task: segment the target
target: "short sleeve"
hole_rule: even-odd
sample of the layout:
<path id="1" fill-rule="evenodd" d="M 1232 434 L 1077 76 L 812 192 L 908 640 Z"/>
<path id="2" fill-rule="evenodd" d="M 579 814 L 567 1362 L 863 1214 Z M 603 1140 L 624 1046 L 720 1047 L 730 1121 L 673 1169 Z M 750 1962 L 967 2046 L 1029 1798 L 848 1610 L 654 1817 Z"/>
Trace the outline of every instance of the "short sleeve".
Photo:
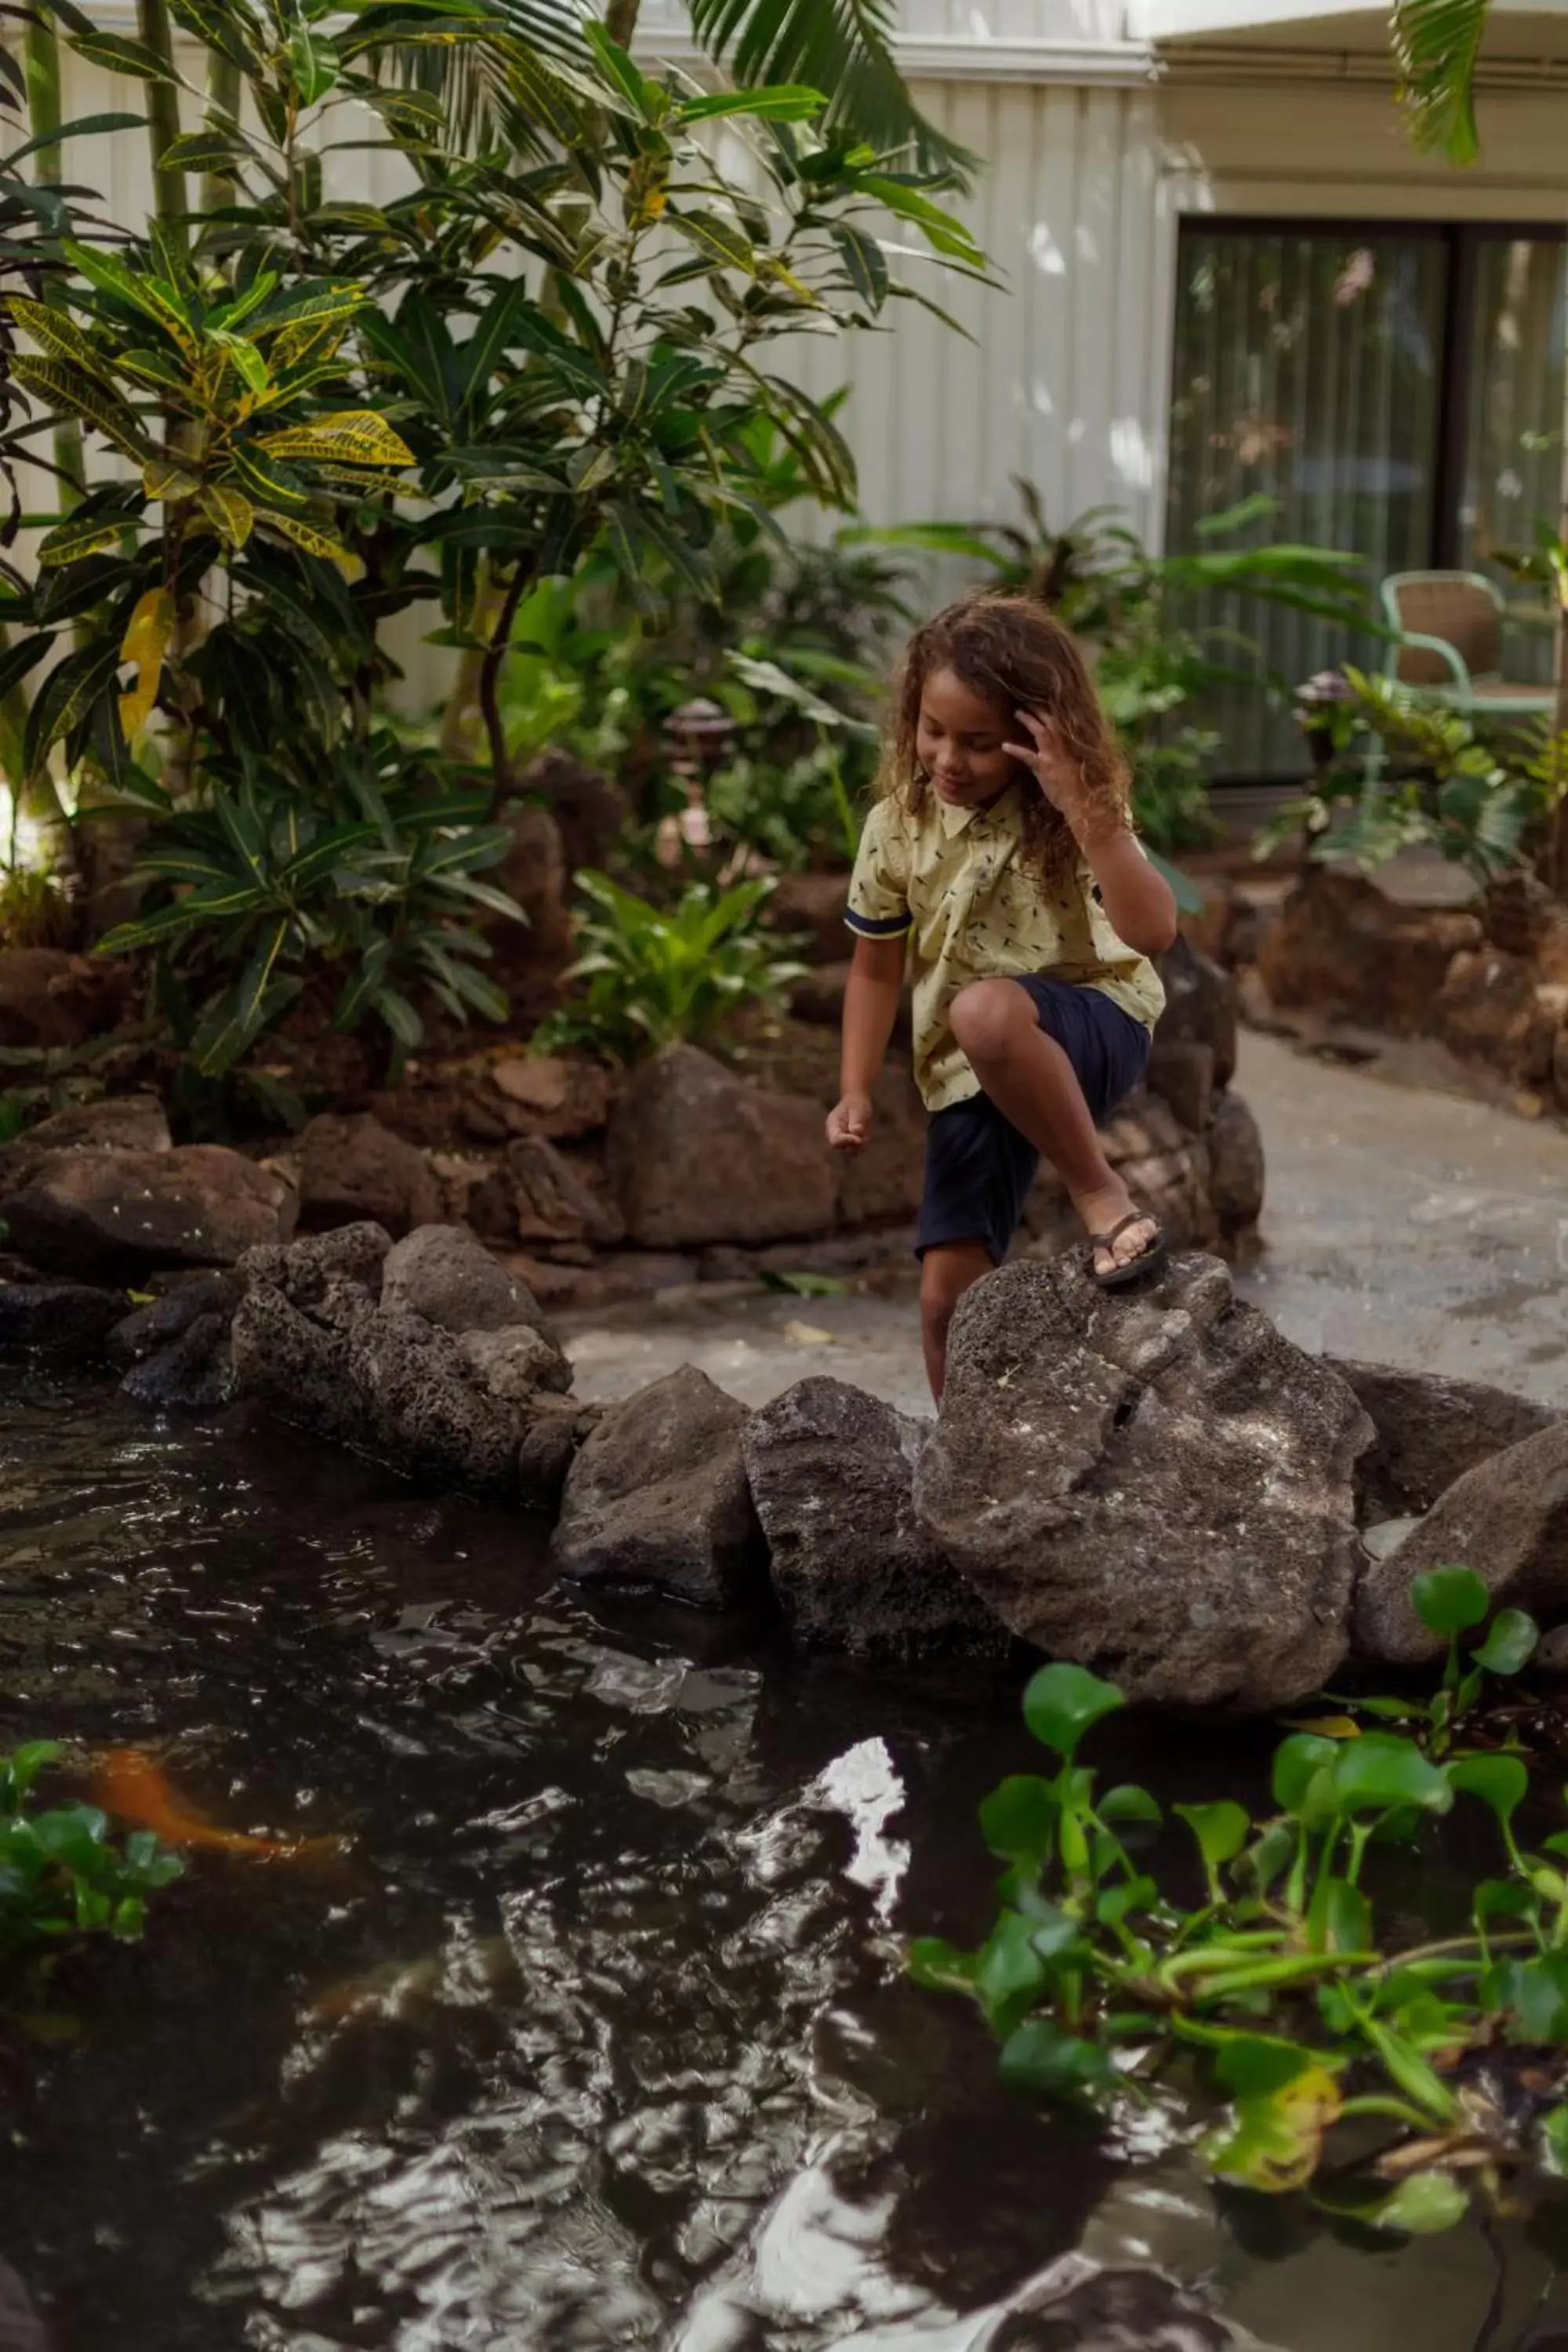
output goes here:
<path id="1" fill-rule="evenodd" d="M 871 810 L 863 832 L 850 883 L 846 920 L 856 935 L 873 939 L 899 937 L 910 928 L 911 918 L 908 901 L 909 845 L 897 806 L 891 800 L 882 800 Z"/>

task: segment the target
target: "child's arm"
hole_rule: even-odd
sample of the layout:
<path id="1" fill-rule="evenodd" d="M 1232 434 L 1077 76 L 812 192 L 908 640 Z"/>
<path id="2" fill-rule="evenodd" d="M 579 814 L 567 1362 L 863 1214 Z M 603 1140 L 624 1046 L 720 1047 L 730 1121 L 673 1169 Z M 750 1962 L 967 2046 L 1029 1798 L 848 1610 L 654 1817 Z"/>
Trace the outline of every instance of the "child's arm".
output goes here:
<path id="1" fill-rule="evenodd" d="M 1042 714 L 1021 709 L 1017 714 L 1032 740 L 1028 744 L 1007 744 L 1005 749 L 1035 774 L 1044 793 L 1064 817 L 1095 877 L 1107 918 L 1118 939 L 1139 954 L 1153 957 L 1170 947 L 1177 935 L 1178 913 L 1173 890 L 1144 854 L 1130 828 L 1099 829 L 1101 822 L 1087 802 L 1079 769 L 1064 750 L 1055 726 Z"/>
<path id="2" fill-rule="evenodd" d="M 906 957 L 906 939 L 901 935 L 882 940 L 860 936 L 856 940 L 845 997 L 841 1060 L 841 1097 L 827 1120 L 827 1140 L 836 1150 L 858 1150 L 867 1139 L 872 1118 L 871 1093 L 895 1025 L 901 994 Z"/>

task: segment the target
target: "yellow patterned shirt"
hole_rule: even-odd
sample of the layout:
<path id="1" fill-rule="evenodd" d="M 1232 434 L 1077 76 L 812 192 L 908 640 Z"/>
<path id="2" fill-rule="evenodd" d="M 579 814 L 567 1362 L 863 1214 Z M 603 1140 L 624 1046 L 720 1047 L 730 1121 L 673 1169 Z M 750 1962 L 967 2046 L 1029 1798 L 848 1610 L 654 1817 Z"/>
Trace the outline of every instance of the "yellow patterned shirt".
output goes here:
<path id="1" fill-rule="evenodd" d="M 915 1076 L 928 1110 L 939 1110 L 978 1093 L 980 1085 L 952 1032 L 948 1010 L 961 989 L 978 979 L 1035 974 L 1094 987 L 1152 1031 L 1164 1004 L 1164 990 L 1152 963 L 1121 941 L 1102 907 L 1091 868 L 1084 858 L 1052 888 L 1044 888 L 1018 866 L 1022 818 L 1021 792 L 1014 785 L 987 809 L 957 808 L 931 793 L 918 816 L 895 794 L 879 801 L 867 820 L 851 882 L 847 919 L 856 934 L 875 939 L 908 935 L 912 972 Z"/>

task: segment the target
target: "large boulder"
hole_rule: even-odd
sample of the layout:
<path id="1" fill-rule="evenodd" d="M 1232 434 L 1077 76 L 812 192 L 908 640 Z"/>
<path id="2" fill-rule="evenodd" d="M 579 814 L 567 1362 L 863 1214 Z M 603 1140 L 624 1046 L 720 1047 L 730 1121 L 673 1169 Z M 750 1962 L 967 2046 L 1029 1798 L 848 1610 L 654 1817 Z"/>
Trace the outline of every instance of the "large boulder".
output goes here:
<path id="1" fill-rule="evenodd" d="M 111 1332 L 124 1316 L 126 1301 L 121 1291 L 69 1282 L 0 1280 L 0 1346 L 16 1346 L 67 1360 L 93 1360 L 105 1352 Z"/>
<path id="2" fill-rule="evenodd" d="M 375 1312 L 373 1300 L 356 1285 L 346 1282 L 329 1288 L 308 1306 L 290 1297 L 282 1287 L 262 1280 L 252 1280 L 233 1319 L 229 1342 L 235 1394 L 264 1402 L 280 1419 L 303 1427 L 326 1442 L 367 1450 L 374 1435 L 350 1370 L 350 1335 L 354 1322 Z"/>
<path id="3" fill-rule="evenodd" d="M 440 1186 L 424 1152 L 367 1113 L 346 1116 L 324 1113 L 307 1123 L 300 1137 L 300 1219 L 306 1230 L 321 1230 L 371 1220 L 395 1237 L 441 1220 L 444 1206 Z"/>
<path id="4" fill-rule="evenodd" d="M 297 1196 L 280 1176 L 221 1146 L 193 1145 L 163 1151 L 61 1150 L 38 1162 L 4 1206 L 11 1243 L 42 1269 L 106 1283 L 131 1282 L 159 1267 L 232 1264 L 255 1245 L 287 1240 L 296 1214 Z"/>
<path id="5" fill-rule="evenodd" d="M 1210 1047 L 1214 1056 L 1212 1084 L 1222 1088 L 1235 1073 L 1237 1052 L 1238 993 L 1234 975 L 1199 951 L 1188 939 L 1180 935 L 1157 961 L 1166 1000 L 1155 1034 L 1161 1045 L 1193 1045 Z"/>
<path id="6" fill-rule="evenodd" d="M 1359 1545 L 1353 1524 L 1353 1467 L 1374 1433 L 1353 1394 L 1329 1367 L 1289 1343 L 1258 1311 L 1236 1300 L 1226 1267 L 1199 1255 L 1177 1255 L 1155 1282 L 1123 1293 L 1100 1292 L 1079 1254 L 1051 1262 L 1015 1262 L 974 1286 L 952 1321 L 942 1413 L 915 1470 L 915 1509 L 931 1537 L 1006 1626 L 1050 1655 L 1095 1665 L 1142 1704 L 1262 1712 L 1318 1690 L 1343 1658 Z"/>
<path id="7" fill-rule="evenodd" d="M 915 1516 L 912 1495 L 914 1465 L 930 1427 L 837 1379 L 818 1376 L 802 1381 L 752 1415 L 743 1429 L 743 1454 L 752 1497 L 769 1548 L 773 1585 L 794 1638 L 805 1649 L 838 1651 L 877 1661 L 939 1654 L 1002 1654 L 1010 1638 L 934 1544 Z"/>
<path id="8" fill-rule="evenodd" d="M 117 977 L 102 964 L 57 949 L 16 947 L 0 950 L 0 1048 L 40 1050 L 73 1048 L 103 1033 L 113 1010 Z"/>
<path id="9" fill-rule="evenodd" d="M 1258 968 L 1271 1003 L 1347 1019 L 1407 1035 L 1425 1034 L 1454 955 L 1480 946 L 1482 927 L 1475 915 L 1463 910 L 1398 905 L 1365 877 L 1342 868 L 1314 867 L 1284 901 L 1279 918 L 1260 940 Z"/>
<path id="10" fill-rule="evenodd" d="M 364 1417 L 369 1449 L 409 1473 L 456 1485 L 474 1494 L 506 1496 L 514 1492 L 520 1423 L 515 1406 L 498 1395 L 464 1354 L 459 1340 L 417 1316 L 374 1311 L 354 1318 L 347 1330 L 347 1373 Z"/>
<path id="11" fill-rule="evenodd" d="M 57 1151 L 69 1150 L 105 1152 L 164 1152 L 172 1149 L 172 1137 L 163 1108 L 156 1097 L 142 1093 L 77 1107 L 42 1120 L 0 1150 L 0 1196 L 18 1189 L 45 1160 Z"/>
<path id="12" fill-rule="evenodd" d="M 549 1318 L 526 1282 L 501 1265 L 469 1232 L 461 1227 L 431 1224 L 407 1236 L 389 1252 L 384 1265 L 381 1299 L 389 1311 L 414 1313 L 453 1334 L 500 1330 L 525 1326 L 542 1334 L 559 1353 L 559 1343 Z"/>
<path id="13" fill-rule="evenodd" d="M 380 1298 L 385 1264 L 393 1244 L 384 1228 L 368 1221 L 336 1228 L 324 1234 L 300 1237 L 288 1244 L 260 1247 L 247 1253 L 237 1270 L 243 1287 L 266 1286 L 280 1291 L 295 1307 L 312 1307 L 344 1283 L 364 1292 L 373 1304 Z"/>
<path id="14" fill-rule="evenodd" d="M 847 1226 L 900 1222 L 918 1215 L 923 1181 L 927 1117 L 911 1074 L 904 1064 L 889 1062 L 880 1072 L 873 1090 L 874 1118 L 868 1139 L 858 1152 L 836 1156 L 838 1222 Z"/>
<path id="15" fill-rule="evenodd" d="M 1384 1558 L 1365 1568 L 1357 1596 L 1353 1634 L 1357 1649 L 1371 1657 L 1400 1664 L 1420 1664 L 1443 1655 L 1447 1640 L 1428 1632 L 1416 1615 L 1410 1591 L 1415 1578 L 1436 1567 L 1455 1564 L 1469 1567 L 1483 1579 L 1494 1599 L 1546 1616 L 1568 1610 L 1568 1419 L 1560 1421 L 1483 1460 L 1449 1486 L 1416 1527 Z"/>
<path id="16" fill-rule="evenodd" d="M 805 1098 L 749 1085 L 695 1046 L 675 1045 L 656 1055 L 637 1071 L 610 1122 L 606 1165 L 632 1242 L 645 1248 L 670 1249 L 713 1243 L 755 1244 L 817 1234 L 832 1225 L 837 1180 L 818 1105 Z"/>
<path id="17" fill-rule="evenodd" d="M 1426 1513 L 1456 1480 L 1491 1457 L 1549 1427 L 1563 1417 L 1547 1405 L 1490 1386 L 1427 1372 L 1329 1357 L 1332 1369 L 1352 1388 L 1376 1430 L 1376 1441 L 1357 1469 L 1364 1518 L 1383 1520 Z"/>
<path id="18" fill-rule="evenodd" d="M 1257 1226 L 1264 1203 L 1266 1170 L 1263 1139 L 1256 1118 L 1244 1099 L 1228 1090 L 1217 1098 L 1204 1140 L 1207 1153 L 1209 1202 L 1222 1238 L 1228 1244 Z"/>
<path id="19" fill-rule="evenodd" d="M 718 1608 L 755 1600 L 763 1586 L 764 1549 L 742 1458 L 746 1408 L 717 1388 L 701 1371 L 688 1364 L 609 1410 L 576 1454 L 567 1476 L 551 1554 L 563 1575 L 594 1587 L 651 1589 L 700 1607 Z"/>
<path id="20" fill-rule="evenodd" d="M 1500 1077 L 1539 1083 L 1551 1077 L 1554 1039 L 1568 1004 L 1568 992 L 1560 982 L 1542 987 L 1531 962 L 1489 947 L 1454 956 L 1432 1009 L 1430 1025 L 1436 1035 L 1459 1057 L 1481 1061 Z"/>

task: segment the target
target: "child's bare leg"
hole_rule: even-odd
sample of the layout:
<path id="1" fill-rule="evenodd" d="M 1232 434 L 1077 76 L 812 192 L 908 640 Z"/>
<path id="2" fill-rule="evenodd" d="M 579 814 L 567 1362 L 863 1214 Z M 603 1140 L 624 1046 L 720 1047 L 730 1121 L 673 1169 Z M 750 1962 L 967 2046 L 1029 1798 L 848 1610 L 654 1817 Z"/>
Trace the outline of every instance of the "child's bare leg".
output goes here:
<path id="1" fill-rule="evenodd" d="M 925 1252 L 921 1264 L 921 1307 L 923 1353 L 933 1400 L 940 1405 L 943 1391 L 948 1330 L 958 1300 L 971 1286 L 994 1269 L 990 1251 L 983 1244 L 967 1242 L 933 1246 Z"/>
<path id="2" fill-rule="evenodd" d="M 1038 1025 L 1035 1005 L 1026 991 L 1006 979 L 975 982 L 958 995 L 951 1008 L 951 1025 L 984 1090 L 1009 1121 L 1051 1162 L 1065 1183 L 1075 1210 L 1090 1234 L 1108 1231 L 1135 1208 L 1131 1193 L 1107 1160 L 1076 1074 L 1063 1048 Z M 1109 1249 L 1095 1254 L 1100 1271 L 1128 1263 L 1149 1246 L 1158 1227 L 1151 1215 L 1128 1227 Z"/>

